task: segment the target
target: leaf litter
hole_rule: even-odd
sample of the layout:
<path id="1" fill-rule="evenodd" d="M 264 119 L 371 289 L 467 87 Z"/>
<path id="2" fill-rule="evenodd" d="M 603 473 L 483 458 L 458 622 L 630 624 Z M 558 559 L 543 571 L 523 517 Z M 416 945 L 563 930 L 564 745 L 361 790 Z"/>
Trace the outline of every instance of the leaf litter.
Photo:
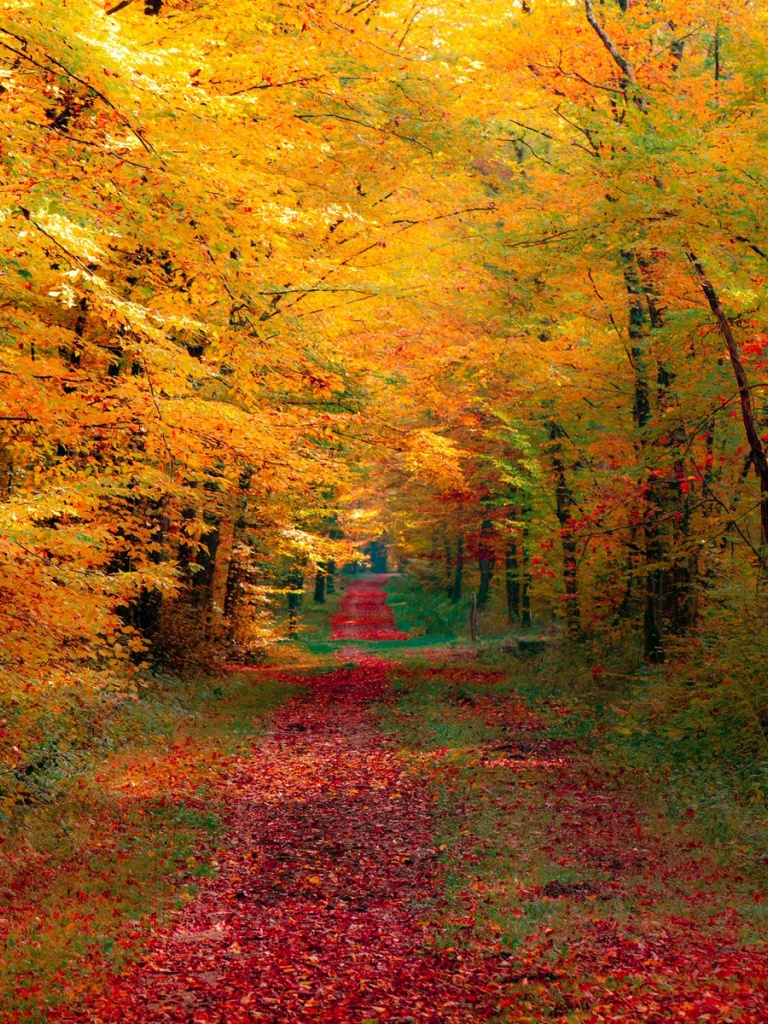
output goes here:
<path id="1" fill-rule="evenodd" d="M 101 995 L 60 1010 L 49 1018 L 62 1024 L 172 1024 L 372 1024 L 467 1024 L 474 1021 L 577 1021 L 581 1024 L 684 1021 L 754 1024 L 768 1019 L 766 950 L 738 942 L 736 917 L 714 934 L 673 916 L 638 934 L 612 919 L 575 920 L 571 944 L 555 952 L 551 928 L 537 927 L 514 953 L 500 943 L 476 941 L 441 949 L 436 913 L 441 905 L 442 864 L 434 786 L 386 741 L 378 726 L 375 706 L 387 697 L 389 665 L 381 658 L 360 653 L 354 666 L 294 679 L 303 686 L 276 717 L 272 731 L 252 757 L 240 759 L 223 782 L 228 810 L 226 843 L 217 855 L 218 876 L 206 881 L 200 896 L 180 913 L 171 929 L 154 931 L 144 956 L 124 973 L 110 977 Z M 543 759 L 539 743 L 519 740 L 478 759 L 480 766 L 518 769 L 518 754 L 530 758 L 534 781 L 544 772 L 551 780 L 540 785 L 542 802 L 550 801 L 553 770 L 559 792 L 572 800 L 571 818 L 591 805 L 616 833 L 607 847 L 620 846 L 639 831 L 633 810 L 613 794 L 586 787 L 565 758 Z M 352 583 L 333 628 L 337 637 L 363 641 L 397 633 L 382 587 L 374 581 Z M 539 891 L 521 892 L 521 898 L 584 902 L 603 895 L 594 884 L 553 881 Z M 521 707 L 479 707 L 479 714 L 504 715 L 509 726 L 530 735 L 542 724 Z M 594 830 L 565 840 L 563 864 L 590 852 L 599 857 L 601 841 Z M 465 908 L 471 918 L 484 889 L 479 883 Z M 557 839 L 547 835 L 546 844 L 556 853 Z M 449 760 L 439 750 L 433 763 Z"/>

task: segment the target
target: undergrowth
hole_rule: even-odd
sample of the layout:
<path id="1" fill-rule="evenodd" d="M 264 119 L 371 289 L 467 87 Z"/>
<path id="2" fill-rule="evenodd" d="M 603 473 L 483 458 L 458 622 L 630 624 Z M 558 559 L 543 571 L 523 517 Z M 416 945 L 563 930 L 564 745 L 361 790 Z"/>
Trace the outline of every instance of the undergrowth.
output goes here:
<path id="1" fill-rule="evenodd" d="M 436 837 L 443 867 L 441 902 L 432 911 L 440 922 L 438 942 L 441 947 L 482 946 L 497 941 L 511 953 L 521 948 L 534 929 L 551 922 L 564 908 L 538 896 L 548 883 L 593 880 L 597 873 L 585 864 L 578 872 L 557 864 L 544 837 L 547 832 L 556 833 L 562 828 L 561 818 L 548 801 L 541 802 L 538 786 L 547 774 L 546 769 L 514 779 L 487 765 L 485 755 L 510 737 L 502 721 L 487 715 L 483 699 L 490 694 L 507 699 L 510 691 L 493 670 L 471 663 L 444 662 L 439 668 L 433 663 L 409 662 L 395 666 L 390 674 L 398 702 L 382 708 L 382 724 L 418 772 L 426 775 L 436 792 L 437 819 L 441 832 Z M 617 909 L 599 904 L 604 915 Z M 586 913 L 593 914 L 597 908 L 590 902 Z"/>
<path id="2" fill-rule="evenodd" d="M 212 785 L 234 756 L 246 752 L 261 733 L 275 707 L 289 694 L 290 686 L 264 673 L 187 680 L 161 679 L 138 700 L 105 703 L 87 719 L 90 736 L 78 743 L 77 754 L 63 760 L 52 757 L 34 777 L 28 776 L 6 808 L 0 850 L 0 1022 L 44 1022 L 48 1007 L 99 987 L 105 969 L 120 966 L 128 952 L 140 953 L 142 934 L 191 899 L 204 878 L 215 873 L 215 854 L 223 812 Z M 55 750 L 55 731 L 49 749 Z"/>
<path id="3" fill-rule="evenodd" d="M 530 657 L 516 656 L 515 636 L 487 638 L 470 648 L 477 666 L 503 672 L 509 688 L 534 706 L 539 701 L 557 701 L 569 710 L 557 728 L 559 736 L 584 744 L 607 769 L 618 768 L 633 775 L 642 788 L 653 793 L 672 822 L 693 819 L 705 840 L 743 858 L 746 866 L 768 860 L 768 757 L 766 697 L 760 630 L 749 632 L 739 620 L 727 621 L 717 619 L 724 638 L 716 644 L 693 638 L 675 641 L 667 665 L 652 666 L 642 663 L 634 636 L 615 635 L 610 642 L 571 644 L 554 630 L 544 652 Z M 387 589 L 401 629 L 422 620 L 425 643 L 430 629 L 443 630 L 450 622 L 441 616 L 450 602 L 425 590 L 415 578 L 404 576 L 393 579 Z M 452 626 L 459 625 L 458 611 Z"/>
<path id="4" fill-rule="evenodd" d="M 448 597 L 420 586 L 418 581 L 411 574 L 395 575 L 386 586 L 388 601 L 394 612 L 398 628 L 412 636 L 438 636 L 453 638 L 460 634 L 467 623 L 469 612 L 469 597 L 453 604 Z"/>

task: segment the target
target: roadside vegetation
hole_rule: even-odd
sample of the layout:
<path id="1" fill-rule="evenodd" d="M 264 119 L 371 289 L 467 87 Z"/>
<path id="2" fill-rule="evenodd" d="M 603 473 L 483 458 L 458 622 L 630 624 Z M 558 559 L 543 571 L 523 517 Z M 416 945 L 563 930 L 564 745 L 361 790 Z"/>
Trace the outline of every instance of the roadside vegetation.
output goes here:
<path id="1" fill-rule="evenodd" d="M 95 702 L 91 708 L 91 742 L 70 754 L 48 747 L 47 762 L 15 782 L 13 808 L 7 806 L 0 864 L 0 1021 L 28 1023 L 45 1019 L 45 1008 L 99 989 L 107 972 L 140 955 L 145 937 L 193 899 L 206 878 L 213 876 L 227 808 L 216 785 L 258 741 L 275 708 L 297 688 L 277 676 L 235 673 L 187 679 L 159 678 L 134 701 Z"/>

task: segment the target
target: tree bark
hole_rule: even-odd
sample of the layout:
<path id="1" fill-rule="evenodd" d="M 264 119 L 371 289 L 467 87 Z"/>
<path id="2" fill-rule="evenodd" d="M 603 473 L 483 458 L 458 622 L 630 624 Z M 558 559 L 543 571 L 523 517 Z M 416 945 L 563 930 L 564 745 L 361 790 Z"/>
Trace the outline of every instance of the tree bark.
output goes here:
<path id="1" fill-rule="evenodd" d="M 595 16 L 591 0 L 585 0 L 585 11 L 587 20 L 622 73 L 622 88 L 625 93 L 629 93 L 632 86 L 632 100 L 641 111 L 647 112 L 648 106 L 647 100 L 640 88 L 631 65 L 621 53 L 613 42 L 603 26 Z"/>
<path id="2" fill-rule="evenodd" d="M 227 579 L 225 604 L 224 611 L 225 618 L 233 622 L 234 618 L 243 595 L 242 583 L 245 575 L 242 554 L 238 558 L 238 552 L 235 550 L 230 561 L 230 567 Z"/>
<path id="3" fill-rule="evenodd" d="M 685 468 L 686 432 L 683 426 L 670 426 L 667 438 L 660 443 L 668 452 L 668 460 L 673 463 L 671 474 L 666 474 L 666 484 L 652 477 L 653 492 L 658 504 L 658 510 L 667 521 L 668 538 L 661 541 L 661 555 L 669 564 L 671 555 L 674 561 L 665 568 L 661 585 L 662 617 L 672 634 L 685 635 L 693 622 L 691 611 L 695 606 L 695 575 L 690 569 L 697 559 L 690 553 L 691 485 L 687 478 Z M 638 254 L 636 258 L 645 295 L 651 329 L 659 330 L 664 327 L 663 311 L 652 273 L 653 261 Z M 660 359 L 657 364 L 657 400 L 659 410 L 665 409 L 674 404 L 673 384 L 676 375 Z M 674 516 L 666 514 L 673 510 Z"/>
<path id="4" fill-rule="evenodd" d="M 509 624 L 519 624 L 521 615 L 521 592 L 520 569 L 518 554 L 517 537 L 511 536 L 508 540 L 505 556 L 506 588 Z"/>
<path id="5" fill-rule="evenodd" d="M 302 571 L 299 567 L 295 567 L 288 575 L 287 582 L 287 600 L 289 620 L 288 625 L 288 636 L 295 636 L 297 629 L 297 614 L 300 607 L 303 595 L 304 581 L 304 575 Z"/>
<path id="6" fill-rule="evenodd" d="M 215 553 L 210 593 L 210 615 L 209 619 L 211 632 L 214 636 L 220 632 L 224 617 L 224 612 L 227 593 L 227 583 L 233 551 L 235 532 L 235 526 L 234 519 L 230 517 L 223 517 L 218 526 L 218 536 Z"/>
<path id="7" fill-rule="evenodd" d="M 662 609 L 664 573 L 660 565 L 664 553 L 662 536 L 658 522 L 661 506 L 655 476 L 648 475 L 644 521 L 646 573 L 645 602 L 643 620 L 644 655 L 652 663 L 661 663 L 665 660 Z M 647 301 L 635 254 L 626 250 L 622 255 L 624 266 L 624 278 L 629 304 L 629 324 L 630 354 L 635 380 L 634 418 L 637 425 L 643 465 L 647 465 L 645 431 L 650 419 L 651 411 L 646 346 Z"/>
<path id="8" fill-rule="evenodd" d="M 531 581 L 530 574 L 527 569 L 527 559 L 523 562 L 525 566 L 522 581 L 521 606 L 521 625 L 523 629 L 529 629 L 532 625 L 531 602 Z"/>
<path id="9" fill-rule="evenodd" d="M 461 600 L 462 594 L 463 558 L 464 548 L 463 537 L 459 536 L 457 542 L 457 554 L 453 581 L 450 596 L 452 603 L 457 603 Z"/>
<path id="10" fill-rule="evenodd" d="M 756 425 L 749 384 L 745 369 L 741 361 L 739 347 L 731 326 L 714 286 L 708 277 L 701 261 L 689 248 L 686 255 L 725 341 L 734 373 L 739 395 L 744 428 L 751 455 L 751 460 L 760 484 L 761 547 L 768 545 L 768 458 Z"/>
<path id="11" fill-rule="evenodd" d="M 313 600 L 317 603 L 324 603 L 326 594 L 326 566 L 320 562 L 317 566 L 315 578 Z"/>
<path id="12" fill-rule="evenodd" d="M 530 629 L 532 625 L 531 600 L 532 583 L 530 569 L 530 555 L 528 539 L 529 530 L 527 525 L 531 514 L 531 507 L 527 504 L 522 504 L 520 514 L 523 525 L 520 547 L 521 610 L 521 628 Z"/>
<path id="13" fill-rule="evenodd" d="M 480 584 L 477 597 L 477 606 L 480 611 L 487 606 L 490 590 L 490 585 L 493 573 L 494 563 L 494 553 L 488 542 L 494 531 L 493 524 L 490 520 L 485 520 L 482 525 L 478 560 L 480 576 Z"/>
<path id="14" fill-rule="evenodd" d="M 573 496 L 567 481 L 560 440 L 564 435 L 564 431 L 558 423 L 551 421 L 548 426 L 548 432 L 555 483 L 556 515 L 559 523 L 563 557 L 563 577 L 565 592 L 565 613 L 568 632 L 571 638 L 577 640 L 583 639 L 578 591 L 577 562 L 577 542 L 572 525 L 572 516 Z"/>

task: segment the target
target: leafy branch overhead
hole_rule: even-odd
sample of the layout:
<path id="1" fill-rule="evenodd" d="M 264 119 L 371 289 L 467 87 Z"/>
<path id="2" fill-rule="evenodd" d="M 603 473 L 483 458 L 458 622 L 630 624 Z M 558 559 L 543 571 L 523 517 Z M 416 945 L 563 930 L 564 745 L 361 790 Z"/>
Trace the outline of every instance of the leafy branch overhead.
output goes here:
<path id="1" fill-rule="evenodd" d="M 558 0 L 428 8 L 397 0 L 361 5 L 248 3 L 201 10 L 186 3 L 51 3 L 6 9 L 0 33 L 3 301 L 0 311 L 0 490 L 5 694 L 46 684 L 133 692 L 152 666 L 262 652 L 298 628 L 300 596 L 377 541 L 458 609 L 474 589 L 481 609 L 504 607 L 505 629 L 546 621 L 578 641 L 610 645 L 618 628 L 650 662 L 663 663 L 730 598 L 719 587 L 728 573 L 745 594 L 762 581 L 768 525 L 765 281 L 762 199 L 765 15 L 758 5 L 667 0 L 657 7 Z"/>

